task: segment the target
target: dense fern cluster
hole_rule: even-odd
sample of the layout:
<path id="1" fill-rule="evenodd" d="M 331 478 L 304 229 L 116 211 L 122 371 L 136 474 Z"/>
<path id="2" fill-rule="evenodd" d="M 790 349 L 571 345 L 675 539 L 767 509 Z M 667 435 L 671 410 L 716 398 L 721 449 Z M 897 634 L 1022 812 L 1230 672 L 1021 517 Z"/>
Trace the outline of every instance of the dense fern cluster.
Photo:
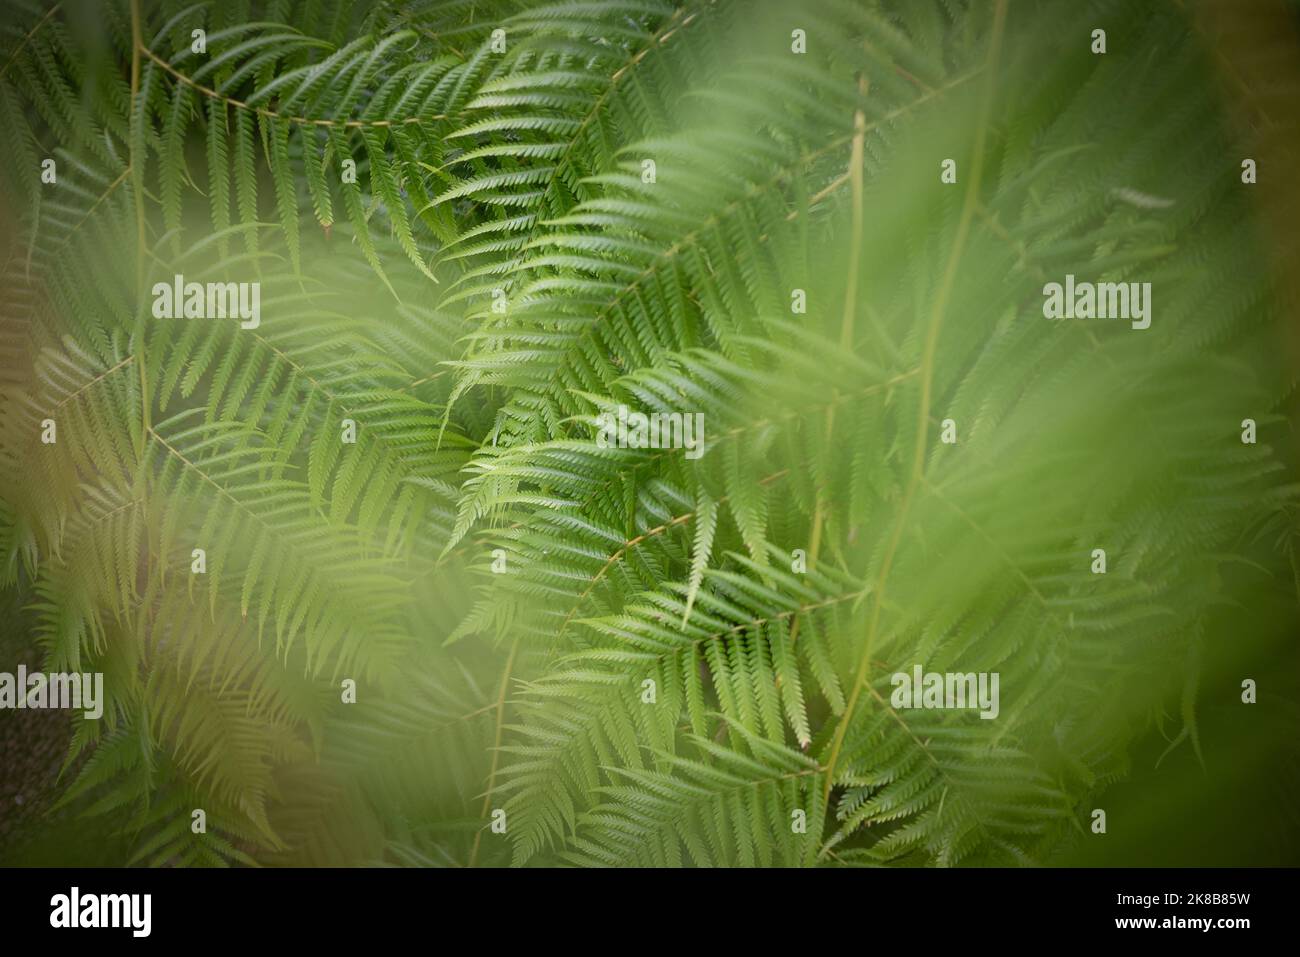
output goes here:
<path id="1" fill-rule="evenodd" d="M 0 578 L 25 592 L 48 670 L 104 671 L 109 704 L 101 722 L 74 718 L 64 801 L 122 835 L 131 861 L 153 863 L 809 865 L 1049 862 L 1083 835 L 1099 795 L 1127 771 L 1132 745 L 1175 704 L 1175 745 L 1198 749 L 1197 695 L 1234 696 L 1239 677 L 1201 671 L 1237 563 L 1286 583 L 1296 501 L 1278 428 L 1293 379 L 1278 349 L 1285 310 L 1208 40 L 1180 4 L 961 2 L 957 0 L 426 0 L 409 3 L 119 0 L 101 6 L 11 4 L 0 54 L 0 216 L 4 217 Z M 1153 325 L 1043 319 L 1041 288 L 1066 276 L 1152 283 Z M 919 664 L 930 670 L 1000 673 L 1000 716 L 891 707 L 890 676 Z M 154 318 L 150 288 L 177 275 L 199 282 L 261 282 L 261 324 Z M 703 412 L 705 455 L 600 444 L 594 417 L 621 404 L 646 412 Z M 1093 28 L 1109 32 L 1104 56 L 1088 48 Z M 1258 422 L 1260 441 L 1242 444 L 1244 418 Z"/>

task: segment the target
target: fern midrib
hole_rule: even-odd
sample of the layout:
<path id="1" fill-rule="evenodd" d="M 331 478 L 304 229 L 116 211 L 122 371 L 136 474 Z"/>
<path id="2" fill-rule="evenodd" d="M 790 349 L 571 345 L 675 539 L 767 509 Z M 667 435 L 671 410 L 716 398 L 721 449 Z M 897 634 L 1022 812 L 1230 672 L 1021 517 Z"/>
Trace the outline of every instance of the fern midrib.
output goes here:
<path id="1" fill-rule="evenodd" d="M 743 194 L 709 215 L 694 229 L 666 249 L 656 253 L 651 262 L 643 271 L 622 287 L 600 311 L 586 323 L 560 351 L 562 363 L 566 363 L 582 346 L 586 339 L 597 331 L 624 299 L 639 287 L 641 283 L 657 274 L 667 262 L 684 250 L 695 245 L 701 235 L 712 226 L 718 225 L 746 204 L 793 176 L 797 170 L 853 141 L 855 134 L 848 134 L 836 138 L 811 153 L 801 153 L 762 184 L 751 184 Z M 867 124 L 864 129 L 865 133 L 891 122 L 981 74 L 984 68 L 977 68 Z M 819 194 L 824 198 L 840 188 L 851 177 L 845 176 L 833 182 Z M 786 216 L 787 221 L 793 221 L 801 211 L 796 209 Z M 503 338 L 509 338 L 510 329 L 502 330 Z"/>
<path id="2" fill-rule="evenodd" d="M 512 675 L 515 658 L 519 647 L 519 639 L 517 636 L 512 642 L 502 675 L 495 707 L 495 719 L 494 742 L 491 752 L 492 758 L 480 817 L 486 819 L 491 803 L 499 762 L 504 726 L 504 714 L 509 680 Z M 476 831 L 468 866 L 472 868 L 476 863 L 483 831 L 487 824 Z"/>
<path id="3" fill-rule="evenodd" d="M 978 202 L 978 192 L 983 173 L 984 151 L 994 90 L 995 67 L 999 56 L 1007 9 L 1007 0 L 997 0 L 993 15 L 993 24 L 973 153 L 971 174 L 968 179 L 958 229 L 934 304 L 923 353 L 920 409 L 916 431 L 914 457 L 909 479 L 872 593 L 872 609 L 862 655 L 854 678 L 853 689 L 843 714 L 837 723 L 827 764 L 827 773 L 823 789 L 823 802 L 829 805 L 835 770 L 846 733 L 867 678 L 871 656 L 877 635 L 887 580 L 905 528 L 915 493 L 923 477 L 934 371 L 934 363 L 941 326 Z"/>
<path id="4" fill-rule="evenodd" d="M 678 25 L 677 20 L 689 8 L 680 6 L 657 30 L 648 36 L 644 46 L 633 55 L 617 70 L 611 75 L 609 82 L 584 115 L 570 137 L 563 153 L 558 156 L 546 181 L 535 185 L 543 187 L 543 195 L 550 191 L 560 179 L 561 172 L 570 161 L 573 149 L 581 141 L 583 133 L 599 115 L 606 102 L 616 91 L 624 74 L 633 69 L 650 53 L 680 30 L 686 28 L 699 17 L 701 11 L 695 10 Z M 543 232 L 543 222 L 537 218 L 521 239 L 523 246 Z M 454 288 L 448 290 L 448 295 L 453 294 Z"/>
<path id="5" fill-rule="evenodd" d="M 190 78 L 146 46 L 141 45 L 140 51 L 175 79 L 191 87 L 203 95 L 239 109 L 270 119 L 291 123 L 295 125 L 334 128 L 385 128 L 419 124 L 448 119 L 449 114 L 438 114 L 427 117 L 416 116 L 403 118 L 378 120 L 314 118 L 283 114 L 267 108 L 253 106 L 246 102 L 219 92 Z"/>
<path id="6" fill-rule="evenodd" d="M 27 45 L 50 19 L 62 9 L 62 1 L 54 5 L 32 28 L 15 47 L 10 57 L 0 70 L 0 80 L 13 65 Z"/>
<path id="7" fill-rule="evenodd" d="M 132 55 L 130 85 L 130 99 L 131 103 L 128 170 L 133 178 L 133 197 L 136 227 L 136 262 L 135 293 L 137 301 L 135 333 L 141 399 L 141 430 L 137 439 L 137 455 L 143 458 L 151 421 L 151 406 L 147 375 L 144 296 L 146 254 L 148 250 L 144 203 L 143 174 L 144 157 L 139 153 L 144 141 L 144 133 L 134 128 L 144 124 L 146 104 L 140 98 L 141 68 L 140 56 L 144 49 L 140 8 L 140 0 L 131 0 Z"/>

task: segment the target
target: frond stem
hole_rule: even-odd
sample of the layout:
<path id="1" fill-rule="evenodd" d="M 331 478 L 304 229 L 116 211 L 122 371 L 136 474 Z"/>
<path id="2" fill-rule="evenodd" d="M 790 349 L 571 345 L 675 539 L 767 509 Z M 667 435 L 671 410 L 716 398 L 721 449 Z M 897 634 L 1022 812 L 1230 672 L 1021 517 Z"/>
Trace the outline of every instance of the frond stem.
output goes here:
<path id="1" fill-rule="evenodd" d="M 62 7 L 62 3 L 56 3 L 33 27 L 16 46 L 10 57 L 0 71 L 0 79 L 4 76 L 16 61 L 22 51 L 49 19 L 55 15 Z"/>
<path id="2" fill-rule="evenodd" d="M 135 359 L 135 355 L 130 355 L 125 358 L 87 382 L 82 386 L 56 403 L 54 408 L 58 409 L 108 376 L 115 371 L 131 363 Z"/>
<path id="3" fill-rule="evenodd" d="M 143 165 L 145 157 L 138 154 L 137 145 L 144 142 L 143 130 L 137 130 L 130 137 L 128 170 L 133 173 L 133 199 L 136 227 L 136 277 L 135 286 L 136 306 L 135 351 L 140 360 L 138 365 L 141 406 L 141 429 L 138 440 L 139 454 L 143 457 L 150 426 L 150 403 L 145 356 L 145 324 L 143 306 L 147 239 L 144 204 Z M 131 0 L 132 57 L 130 86 L 131 122 L 144 125 L 146 103 L 137 102 L 141 92 L 141 54 L 144 48 L 139 0 Z"/>
<path id="4" fill-rule="evenodd" d="M 924 346 L 921 368 L 921 397 L 911 474 L 880 566 L 872 596 L 872 606 L 867 635 L 849 699 L 836 727 L 827 764 L 827 776 L 824 784 L 823 801 L 829 803 L 835 769 L 847 730 L 868 677 L 871 656 L 877 636 L 887 580 L 905 529 L 914 497 L 923 477 L 938 337 L 978 203 L 978 192 L 983 170 L 985 144 L 994 89 L 995 65 L 999 56 L 1008 0 L 998 0 L 995 8 L 983 90 L 973 152 L 971 175 L 968 179 L 957 232 L 935 300 Z"/>
<path id="5" fill-rule="evenodd" d="M 503 722 L 507 691 L 520 640 L 516 637 L 512 643 L 502 676 L 495 705 L 496 713 L 494 739 L 490 769 L 480 816 L 486 818 L 489 810 L 499 763 L 499 758 L 503 732 Z M 472 868 L 476 863 L 483 831 L 481 826 L 475 834 L 475 838 L 468 866 Z"/>
<path id="6" fill-rule="evenodd" d="M 383 128 L 424 123 L 448 118 L 448 114 L 439 114 L 426 117 L 410 117 L 394 120 L 338 120 L 287 115 L 265 108 L 256 107 L 236 98 L 223 94 L 188 77 L 150 49 L 141 45 L 140 51 L 174 78 L 210 98 L 257 115 L 298 125 L 326 127 L 355 128 Z"/>

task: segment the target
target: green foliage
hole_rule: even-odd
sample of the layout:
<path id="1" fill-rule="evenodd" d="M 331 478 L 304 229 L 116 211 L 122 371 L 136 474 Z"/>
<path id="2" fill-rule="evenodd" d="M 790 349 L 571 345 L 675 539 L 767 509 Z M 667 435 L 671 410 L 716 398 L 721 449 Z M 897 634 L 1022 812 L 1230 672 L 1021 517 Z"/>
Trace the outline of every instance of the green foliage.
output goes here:
<path id="1" fill-rule="evenodd" d="M 1245 565 L 1293 599 L 1296 495 L 1284 430 L 1294 374 L 1280 352 L 1284 299 L 1208 51 L 1179 5 L 966 3 L 949 0 L 501 0 L 372 4 L 343 0 L 196 3 L 114 0 L 94 33 L 68 8 L 11 7 L 0 49 L 0 213 L 5 223 L 0 351 L 0 582 L 27 595 L 48 669 L 103 670 L 109 703 L 101 722 L 75 718 L 63 801 L 124 837 L 136 864 L 954 865 L 1051 863 L 1084 836 L 1090 810 L 1153 728 L 1177 724 L 1172 747 L 1200 750 L 1198 700 L 1236 695 L 1237 673 L 1207 668 L 1203 649 L 1226 638 L 1217 607 L 1237 599 L 1228 568 Z M 1042 286 L 1065 277 L 1152 284 L 1152 326 L 1043 319 Z M 912 668 L 1001 674 L 1001 715 L 894 709 L 889 676 Z M 260 282 L 261 323 L 154 317 L 151 287 L 180 273 L 190 282 Z M 605 447 L 593 421 L 620 403 L 641 411 L 703 413 L 706 454 Z M 1102 23 L 1111 51 L 1094 57 L 1087 37 Z M 1108 574 L 1090 573 L 1092 548 L 1107 549 Z M 1259 422 L 1259 443 L 1240 442 L 1241 419 Z M 43 158 L 57 160 L 57 184 L 39 182 Z M 505 837 L 486 828 L 492 810 L 506 811 Z M 206 809 L 208 833 L 190 832 L 194 807 Z M 40 443 L 44 419 L 57 420 L 58 442 Z"/>

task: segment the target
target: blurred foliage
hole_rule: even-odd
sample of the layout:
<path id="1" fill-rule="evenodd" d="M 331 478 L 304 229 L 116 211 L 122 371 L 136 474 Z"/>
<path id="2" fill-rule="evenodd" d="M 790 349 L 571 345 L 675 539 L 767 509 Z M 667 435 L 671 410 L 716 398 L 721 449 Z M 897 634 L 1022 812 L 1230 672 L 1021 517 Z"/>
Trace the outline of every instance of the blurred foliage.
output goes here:
<path id="1" fill-rule="evenodd" d="M 104 671 L 109 704 L 102 721 L 68 721 L 61 775 L 16 757 L 39 714 L 0 713 L 3 773 L 46 795 L 0 852 L 10 863 L 523 865 L 842 865 L 1296 863 L 1297 710 L 1296 233 L 1297 58 L 1295 5 L 961 0 L 413 0 L 7 3 L 0 47 L 0 355 L 0 577 L 7 606 L 2 670 L 31 653 L 49 670 Z M 1002 713 L 893 710 L 889 676 L 919 664 L 929 671 L 999 672 Z M 1069 274 L 1088 281 L 1150 282 L 1153 323 L 1043 318 L 1042 286 Z M 615 406 L 704 414 L 706 454 L 601 447 L 594 416 Z M 261 321 L 154 318 L 152 288 L 178 274 L 193 282 L 260 282 Z M 1242 184 L 1242 157 L 1258 159 L 1259 184 Z M 1252 58 L 1279 65 L 1262 79 L 1239 65 Z M 1108 834 L 1089 833 L 1095 807 L 1108 809 Z M 1259 682 L 1259 704 L 1240 703 L 1245 677 Z"/>

